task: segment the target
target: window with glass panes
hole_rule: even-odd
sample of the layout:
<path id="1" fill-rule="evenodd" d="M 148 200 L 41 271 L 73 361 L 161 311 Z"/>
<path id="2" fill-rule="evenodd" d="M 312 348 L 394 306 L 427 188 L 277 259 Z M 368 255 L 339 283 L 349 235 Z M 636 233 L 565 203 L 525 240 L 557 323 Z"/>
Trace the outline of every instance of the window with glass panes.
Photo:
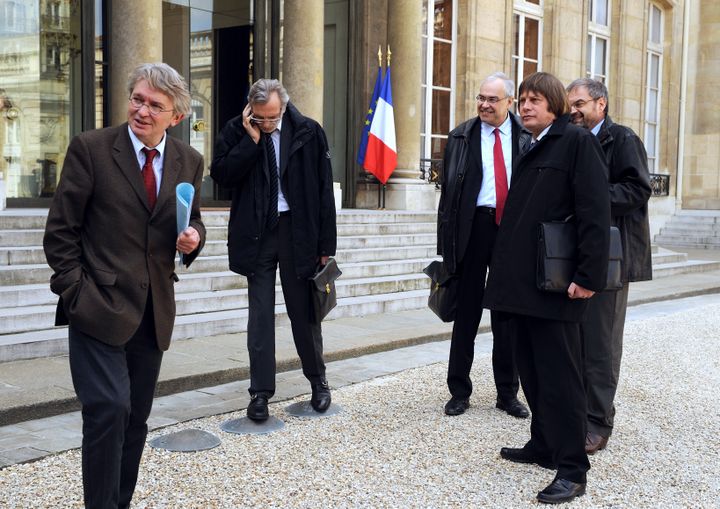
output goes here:
<path id="1" fill-rule="evenodd" d="M 513 20 L 513 36 L 512 57 L 513 63 L 512 78 L 518 87 L 524 78 L 542 69 L 542 0 L 517 0 L 514 5 Z"/>
<path id="2" fill-rule="evenodd" d="M 662 90 L 663 38 L 663 12 L 656 4 L 650 3 L 648 15 L 648 35 L 646 59 L 646 97 L 644 142 L 648 158 L 648 165 L 650 172 L 658 171 L 658 149 L 660 118 L 660 99 Z"/>
<path id="3" fill-rule="evenodd" d="M 610 0 L 590 0 L 588 31 L 586 54 L 586 76 L 600 81 L 606 83 L 608 78 L 609 58 L 610 24 Z"/>
<path id="4" fill-rule="evenodd" d="M 449 131 L 454 127 L 455 77 L 455 45 L 457 30 L 456 14 L 457 8 L 457 0 L 423 0 L 423 30 L 422 39 L 423 53 L 421 119 L 421 159 L 442 159 Z"/>

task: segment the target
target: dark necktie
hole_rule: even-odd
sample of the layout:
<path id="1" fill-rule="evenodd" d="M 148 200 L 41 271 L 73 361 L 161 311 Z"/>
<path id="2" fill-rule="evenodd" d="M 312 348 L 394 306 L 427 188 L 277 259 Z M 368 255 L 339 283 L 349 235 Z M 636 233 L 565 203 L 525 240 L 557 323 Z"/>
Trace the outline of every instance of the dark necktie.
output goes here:
<path id="1" fill-rule="evenodd" d="M 508 192 L 508 186 L 506 168 L 503 155 L 502 146 L 499 129 L 495 128 L 494 131 L 495 138 L 493 150 L 494 169 L 495 177 L 496 207 L 495 222 L 499 225 L 502 217 Z"/>
<path id="2" fill-rule="evenodd" d="M 155 149 L 150 149 L 144 148 L 141 150 L 145 153 L 146 159 L 142 169 L 142 176 L 147 195 L 149 207 L 151 211 L 153 210 L 157 200 L 156 180 L 153 168 L 153 159 L 159 152 Z"/>
<path id="3" fill-rule="evenodd" d="M 278 196 L 279 178 L 276 154 L 271 135 L 266 133 L 264 136 L 268 160 L 269 180 L 270 185 L 269 206 L 267 225 L 268 229 L 272 230 L 278 225 Z"/>

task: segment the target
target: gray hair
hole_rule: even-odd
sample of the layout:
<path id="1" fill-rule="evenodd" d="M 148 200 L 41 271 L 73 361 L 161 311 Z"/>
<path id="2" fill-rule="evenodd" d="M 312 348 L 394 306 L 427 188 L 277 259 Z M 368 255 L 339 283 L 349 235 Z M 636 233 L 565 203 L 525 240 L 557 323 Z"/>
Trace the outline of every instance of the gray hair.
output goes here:
<path id="1" fill-rule="evenodd" d="M 495 72 L 486 77 L 480 84 L 480 88 L 487 83 L 492 82 L 498 80 L 502 80 L 504 85 L 506 96 L 510 97 L 514 97 L 515 93 L 515 85 L 514 81 L 510 79 L 507 75 L 501 72 Z"/>
<path id="2" fill-rule="evenodd" d="M 251 87 L 248 94 L 248 102 L 251 106 L 255 104 L 266 104 L 270 99 L 272 93 L 277 93 L 281 101 L 283 113 L 290 98 L 286 90 L 279 80 L 274 79 L 260 78 Z"/>
<path id="3" fill-rule="evenodd" d="M 570 83 L 566 88 L 566 92 L 569 93 L 579 87 L 584 87 L 587 89 L 588 93 L 592 99 L 596 100 L 601 98 L 605 98 L 606 105 L 604 111 L 605 115 L 608 113 L 609 101 L 608 90 L 604 83 L 600 81 L 588 78 L 579 78 Z"/>
<path id="4" fill-rule="evenodd" d="M 135 68 L 130 74 L 128 78 L 128 92 L 131 96 L 138 81 L 145 80 L 149 86 L 167 95 L 173 101 L 173 108 L 175 112 L 184 115 L 189 115 L 191 112 L 191 98 L 187 84 L 184 78 L 172 67 L 164 63 L 144 63 Z"/>

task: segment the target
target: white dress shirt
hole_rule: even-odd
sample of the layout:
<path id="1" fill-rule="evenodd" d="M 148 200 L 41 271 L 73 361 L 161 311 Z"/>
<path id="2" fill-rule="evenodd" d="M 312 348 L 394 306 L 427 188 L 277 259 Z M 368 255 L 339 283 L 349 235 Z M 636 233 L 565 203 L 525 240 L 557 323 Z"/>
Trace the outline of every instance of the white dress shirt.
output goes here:
<path id="1" fill-rule="evenodd" d="M 481 187 L 476 202 L 476 206 L 482 206 L 496 208 L 495 172 L 494 159 L 495 127 L 482 121 L 481 126 L 481 147 L 482 167 L 483 177 Z M 512 168 L 512 125 L 509 114 L 505 121 L 499 127 L 504 162 L 507 176 L 508 190 L 510 185 Z"/>

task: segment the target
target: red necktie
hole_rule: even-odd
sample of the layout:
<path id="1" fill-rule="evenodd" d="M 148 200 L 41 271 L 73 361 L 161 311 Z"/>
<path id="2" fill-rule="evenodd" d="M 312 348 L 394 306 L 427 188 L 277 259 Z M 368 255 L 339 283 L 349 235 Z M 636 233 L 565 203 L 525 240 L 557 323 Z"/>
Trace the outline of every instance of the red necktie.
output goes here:
<path id="1" fill-rule="evenodd" d="M 157 200 L 156 180 L 153 168 L 153 159 L 159 152 L 155 149 L 151 149 L 143 148 L 142 151 L 146 154 L 146 159 L 142 169 L 142 176 L 147 195 L 150 210 L 153 210 Z"/>
<path id="2" fill-rule="evenodd" d="M 498 128 L 494 129 L 495 140 L 493 150 L 494 169 L 495 177 L 496 207 L 495 222 L 499 225 L 502 217 L 508 192 L 508 186 L 506 169 L 502 149 L 502 143 L 500 137 L 500 132 Z"/>

